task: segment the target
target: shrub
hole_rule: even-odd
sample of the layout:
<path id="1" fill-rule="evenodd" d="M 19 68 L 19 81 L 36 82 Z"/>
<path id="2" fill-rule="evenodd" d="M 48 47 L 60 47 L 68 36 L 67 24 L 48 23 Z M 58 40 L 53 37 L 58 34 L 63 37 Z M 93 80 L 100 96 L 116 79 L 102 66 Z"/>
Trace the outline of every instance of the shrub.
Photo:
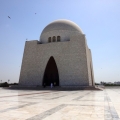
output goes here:
<path id="1" fill-rule="evenodd" d="M 6 82 L 2 83 L 1 82 L 0 87 L 9 87 L 9 84 Z"/>

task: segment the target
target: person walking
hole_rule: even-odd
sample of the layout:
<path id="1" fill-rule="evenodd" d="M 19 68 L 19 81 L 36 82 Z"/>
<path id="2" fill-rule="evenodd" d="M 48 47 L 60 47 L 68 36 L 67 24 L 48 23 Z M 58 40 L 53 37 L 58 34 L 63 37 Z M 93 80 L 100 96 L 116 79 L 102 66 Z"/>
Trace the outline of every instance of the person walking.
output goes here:
<path id="1" fill-rule="evenodd" d="M 53 87 L 53 83 L 51 83 L 51 89 Z"/>

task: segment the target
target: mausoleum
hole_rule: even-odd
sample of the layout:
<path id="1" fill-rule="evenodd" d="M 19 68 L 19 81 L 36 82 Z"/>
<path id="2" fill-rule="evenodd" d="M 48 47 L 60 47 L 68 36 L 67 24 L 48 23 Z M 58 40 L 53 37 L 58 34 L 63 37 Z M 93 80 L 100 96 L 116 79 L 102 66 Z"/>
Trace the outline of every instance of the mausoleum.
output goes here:
<path id="1" fill-rule="evenodd" d="M 52 22 L 45 27 L 42 32 L 40 36 L 39 40 L 36 40 L 26 41 L 24 51 L 21 69 L 19 83 L 19 85 L 26 86 L 42 86 L 45 84 L 46 86 L 50 86 L 51 82 L 57 86 L 94 86 L 94 75 L 92 61 L 91 50 L 89 49 L 87 44 L 85 35 L 79 27 L 78 25 L 71 21 L 62 19 L 64 20 L 57 20 Z"/>

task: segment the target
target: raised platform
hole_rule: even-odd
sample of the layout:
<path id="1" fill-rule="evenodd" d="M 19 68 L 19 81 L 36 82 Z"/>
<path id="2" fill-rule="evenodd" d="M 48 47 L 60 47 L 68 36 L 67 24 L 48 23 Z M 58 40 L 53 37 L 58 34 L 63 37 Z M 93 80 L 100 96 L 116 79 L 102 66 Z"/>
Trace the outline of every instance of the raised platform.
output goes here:
<path id="1" fill-rule="evenodd" d="M 75 90 L 103 90 L 103 88 L 94 86 L 56 86 L 51 88 L 50 86 L 42 87 L 44 86 L 23 86 L 17 85 L 13 85 L 8 88 L 10 89 L 15 89 L 19 90 L 17 89 L 26 90 L 55 90 L 62 91 Z"/>

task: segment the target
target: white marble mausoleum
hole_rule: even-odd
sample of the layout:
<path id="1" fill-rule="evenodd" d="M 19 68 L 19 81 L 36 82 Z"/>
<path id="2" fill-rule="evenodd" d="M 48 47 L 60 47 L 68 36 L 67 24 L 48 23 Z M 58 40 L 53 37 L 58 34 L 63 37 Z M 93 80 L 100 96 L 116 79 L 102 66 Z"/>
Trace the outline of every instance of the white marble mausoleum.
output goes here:
<path id="1" fill-rule="evenodd" d="M 87 44 L 85 35 L 79 27 L 78 25 L 71 21 L 67 20 L 56 20 L 47 25 L 43 30 L 40 36 L 39 40 L 36 40 L 26 41 L 24 51 L 21 69 L 19 83 L 19 85 L 26 86 L 42 86 L 45 84 L 46 86 L 50 86 L 51 82 L 57 86 L 94 86 L 94 75 L 92 61 L 91 50 L 89 49 Z"/>

